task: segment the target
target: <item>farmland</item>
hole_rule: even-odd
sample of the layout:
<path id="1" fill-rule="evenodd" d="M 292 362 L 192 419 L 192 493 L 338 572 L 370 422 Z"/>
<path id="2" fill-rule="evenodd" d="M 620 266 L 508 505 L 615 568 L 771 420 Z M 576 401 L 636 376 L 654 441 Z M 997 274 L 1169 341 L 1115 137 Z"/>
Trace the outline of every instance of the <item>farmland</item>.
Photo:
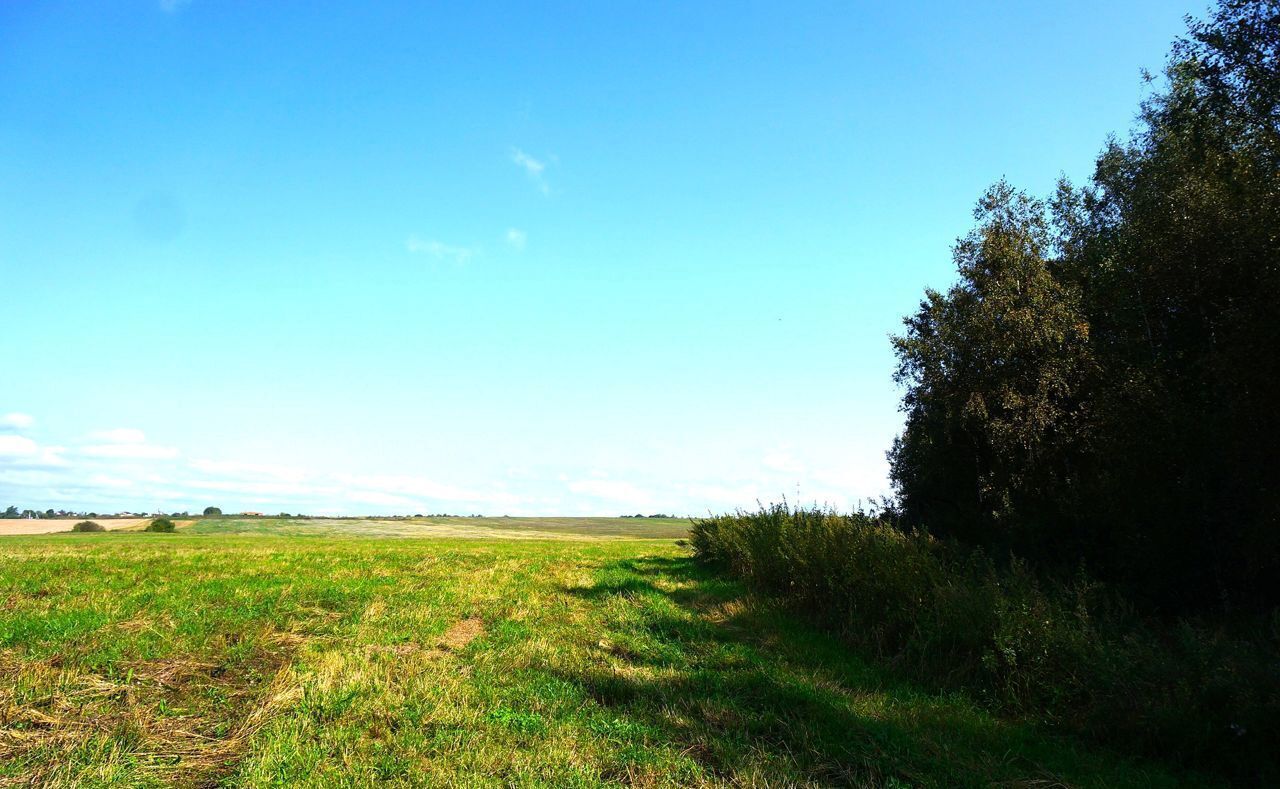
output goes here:
<path id="1" fill-rule="evenodd" d="M 1184 778 L 987 715 L 962 697 L 927 694 L 700 565 L 675 540 L 681 523 L 631 519 L 295 521 L 216 519 L 181 527 L 174 536 L 128 532 L 11 537 L 0 540 L 0 783 L 52 785 L 557 785 L 985 785 L 989 783 L 1172 786 Z"/>
<path id="2" fill-rule="evenodd" d="M 87 519 L 83 518 L 53 518 L 49 519 L 0 519 L 0 536 L 45 534 L 71 531 L 74 524 Z M 113 518 L 109 519 L 93 519 L 109 531 L 138 529 L 148 522 L 144 519 Z"/>

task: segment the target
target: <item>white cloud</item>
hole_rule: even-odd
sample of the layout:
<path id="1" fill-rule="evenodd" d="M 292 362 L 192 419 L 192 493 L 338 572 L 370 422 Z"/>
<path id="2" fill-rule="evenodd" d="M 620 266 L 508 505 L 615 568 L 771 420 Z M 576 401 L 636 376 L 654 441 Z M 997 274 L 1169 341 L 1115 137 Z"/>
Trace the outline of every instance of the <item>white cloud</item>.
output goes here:
<path id="1" fill-rule="evenodd" d="M 359 503 L 370 504 L 393 508 L 414 508 L 417 502 L 402 496 L 376 491 L 357 491 L 348 491 L 346 495 L 348 500 Z"/>
<path id="2" fill-rule="evenodd" d="M 544 195 L 549 195 L 551 190 L 545 176 L 546 163 L 530 155 L 518 148 L 511 148 L 511 161 L 525 171 L 527 175 Z"/>
<path id="3" fill-rule="evenodd" d="M 516 164 L 524 169 L 532 176 L 536 177 L 541 175 L 545 169 L 545 164 L 521 150 L 517 148 L 512 148 L 512 161 Z"/>
<path id="4" fill-rule="evenodd" d="M 507 244 L 514 249 L 522 251 L 525 247 L 527 242 L 527 234 L 523 231 L 516 228 L 509 228 L 506 232 L 505 237 Z"/>
<path id="5" fill-rule="evenodd" d="M 39 448 L 35 441 L 22 436 L 12 435 L 0 435 L 0 457 L 29 457 L 38 454 Z"/>
<path id="6" fill-rule="evenodd" d="M 0 429 L 21 430 L 27 429 L 33 425 L 35 420 L 31 415 L 15 412 L 11 412 L 0 417 Z"/>
<path id="7" fill-rule="evenodd" d="M 155 459 L 175 458 L 179 453 L 176 448 L 134 443 L 119 443 L 115 444 L 92 445 L 81 448 L 80 452 L 87 456 L 107 458 Z"/>
<path id="8" fill-rule="evenodd" d="M 571 492 L 582 495 L 592 496 L 615 504 L 631 506 L 649 506 L 652 502 L 652 497 L 629 482 L 603 479 L 591 479 L 569 482 L 568 487 Z"/>
<path id="9" fill-rule="evenodd" d="M 8 434 L 0 434 L 0 463 L 9 467 L 48 468 L 59 467 L 68 465 L 62 454 L 66 448 L 58 446 L 42 446 L 33 440 L 23 436 Z"/>
<path id="10" fill-rule="evenodd" d="M 709 509 L 714 511 L 740 509 L 752 509 L 761 501 L 769 497 L 762 497 L 760 487 L 755 483 L 737 484 L 697 483 L 686 486 L 679 486 L 699 510 Z"/>
<path id="11" fill-rule="evenodd" d="M 813 481 L 849 495 L 871 499 L 887 494 L 891 487 L 888 481 L 889 470 L 887 459 L 882 455 L 866 458 L 862 463 L 847 463 L 842 465 L 816 469 L 810 475 Z"/>
<path id="12" fill-rule="evenodd" d="M 146 444 L 146 438 L 143 431 L 131 428 L 119 428 L 115 429 L 96 431 L 91 434 L 91 438 L 113 444 Z"/>
<path id="13" fill-rule="evenodd" d="M 33 464 L 47 467 L 58 466 L 68 466 L 67 461 L 61 455 L 66 451 L 66 447 L 56 446 L 50 447 L 42 447 L 39 458 Z"/>
<path id="14" fill-rule="evenodd" d="M 85 446 L 80 449 L 80 454 L 91 457 L 137 459 L 163 459 L 176 457 L 179 453 L 176 448 L 153 445 L 148 443 L 145 433 L 141 429 L 129 428 L 118 428 L 96 431 L 90 434 L 91 438 L 101 443 Z"/>
<path id="15" fill-rule="evenodd" d="M 397 475 L 357 475 L 342 473 L 334 473 L 333 479 L 344 485 L 354 489 L 365 489 L 435 499 L 456 501 L 484 499 L 486 495 L 420 477 Z"/>
<path id="16" fill-rule="evenodd" d="M 439 260 L 450 260 L 456 264 L 464 264 L 477 254 L 475 249 L 445 244 L 437 240 L 424 240 L 411 235 L 406 242 L 406 250 L 414 254 L 425 254 Z"/>
<path id="17" fill-rule="evenodd" d="M 190 462 L 190 467 L 203 473 L 228 476 L 241 479 L 255 479 L 264 477 L 280 481 L 301 482 L 306 478 L 306 472 L 301 469 L 291 467 L 266 464 L 197 459 Z"/>
<path id="18" fill-rule="evenodd" d="M 127 488 L 133 486 L 133 482 L 127 479 L 118 477 L 114 477 L 104 474 L 95 474 L 88 479 L 88 485 L 99 487 L 120 488 Z"/>
<path id="19" fill-rule="evenodd" d="M 305 484 L 275 481 L 217 480 L 198 480 L 189 482 L 186 486 L 197 490 L 216 491 L 235 493 L 251 493 L 278 496 L 314 496 L 331 494 L 334 489 L 319 488 Z"/>
<path id="20" fill-rule="evenodd" d="M 769 469 L 790 474 L 803 474 L 806 467 L 786 450 L 775 450 L 766 454 L 762 460 L 762 464 Z"/>
<path id="21" fill-rule="evenodd" d="M 156 446 L 141 428 L 99 430 L 68 448 L 44 444 L 45 419 L 3 417 L 3 426 L 35 424 L 30 432 L 0 429 L 0 494 L 23 506 L 135 511 L 173 500 L 165 509 L 198 511 L 211 503 L 231 512 L 240 509 L 318 513 L 376 514 L 438 512 L 528 515 L 602 515 L 629 512 L 699 514 L 745 508 L 786 498 L 795 503 L 829 503 L 844 510 L 887 490 L 884 453 L 829 451 L 789 438 L 736 447 L 711 465 L 706 454 L 669 448 L 636 456 L 625 451 L 597 453 L 580 465 L 521 457 L 498 462 L 485 474 L 425 460 L 381 468 L 337 461 L 312 467 L 288 465 L 289 454 L 219 455 L 191 458 L 177 446 Z M 298 458 L 295 462 L 321 464 L 323 460 Z"/>

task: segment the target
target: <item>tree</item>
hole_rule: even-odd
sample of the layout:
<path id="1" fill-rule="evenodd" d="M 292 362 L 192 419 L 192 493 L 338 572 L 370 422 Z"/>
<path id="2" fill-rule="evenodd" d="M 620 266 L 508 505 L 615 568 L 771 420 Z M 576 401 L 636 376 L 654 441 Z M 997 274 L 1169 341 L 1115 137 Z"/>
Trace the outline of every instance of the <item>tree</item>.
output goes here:
<path id="1" fill-rule="evenodd" d="M 220 517 L 223 513 L 220 508 L 213 506 L 209 506 L 204 509 L 203 514 L 206 517 Z"/>
<path id="2" fill-rule="evenodd" d="M 1000 182 L 985 194 L 974 213 L 979 227 L 956 244 L 954 258 L 962 280 L 945 294 L 929 290 L 916 315 L 906 320 L 907 332 L 893 341 L 900 362 L 895 378 L 906 385 L 907 428 L 890 453 L 894 476 L 907 518 L 923 522 L 939 533 L 1029 553 L 1060 541 L 1068 535 L 1050 527 L 1062 518 L 1045 494 L 1071 482 L 1070 453 L 1081 427 L 1080 392 L 1092 368 L 1088 324 L 1081 315 L 1078 294 L 1051 274 L 1049 254 L 1051 242 L 1044 205 Z"/>
<path id="3" fill-rule="evenodd" d="M 15 519 L 20 517 L 20 514 L 16 506 L 8 506 L 1 517 L 5 519 Z"/>
<path id="4" fill-rule="evenodd" d="M 1280 4 L 1273 0 L 1225 0 L 1206 22 L 1191 22 L 1188 37 L 1174 45 L 1163 87 L 1142 104 L 1138 127 L 1128 141 L 1105 146 L 1090 183 L 1078 188 L 1064 182 L 1047 207 L 998 183 L 980 202 L 977 229 L 955 247 L 960 282 L 944 294 L 930 291 L 895 343 L 907 425 L 889 455 L 905 523 L 1063 567 L 1080 563 L 1171 610 L 1226 604 L 1266 607 L 1280 602 L 1280 391 L 1280 188 Z"/>

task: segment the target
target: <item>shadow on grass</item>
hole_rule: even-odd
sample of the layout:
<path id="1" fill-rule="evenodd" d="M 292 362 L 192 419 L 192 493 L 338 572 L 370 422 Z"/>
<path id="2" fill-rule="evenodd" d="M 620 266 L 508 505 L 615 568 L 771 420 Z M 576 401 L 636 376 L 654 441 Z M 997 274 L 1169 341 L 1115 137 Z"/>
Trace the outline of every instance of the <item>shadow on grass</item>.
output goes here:
<path id="1" fill-rule="evenodd" d="M 1147 786 L 1176 784 L 1168 775 L 988 716 L 962 698 L 932 695 L 863 660 L 835 640 L 775 606 L 752 598 L 743 588 L 687 558 L 641 558 L 612 562 L 599 572 L 594 586 L 564 591 L 609 607 L 609 639 L 599 646 L 606 654 L 590 668 L 559 675 L 580 688 L 601 707 L 638 725 L 650 742 L 668 744 L 696 760 L 702 770 L 723 781 L 742 784 L 891 786 L 900 785 Z M 627 598 L 627 606 L 610 605 L 611 598 Z"/>

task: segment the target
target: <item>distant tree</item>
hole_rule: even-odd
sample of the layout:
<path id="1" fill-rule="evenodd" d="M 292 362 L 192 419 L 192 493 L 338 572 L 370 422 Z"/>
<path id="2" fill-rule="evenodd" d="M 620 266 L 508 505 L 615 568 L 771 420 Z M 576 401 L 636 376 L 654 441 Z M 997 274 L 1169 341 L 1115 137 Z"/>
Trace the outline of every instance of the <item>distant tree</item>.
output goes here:
<path id="1" fill-rule="evenodd" d="M 8 519 L 15 519 L 20 517 L 20 513 L 16 506 L 8 506 L 1 517 Z"/>
<path id="2" fill-rule="evenodd" d="M 106 530 L 102 525 L 89 520 L 85 520 L 77 523 L 72 528 L 72 532 L 102 532 Z"/>
<path id="3" fill-rule="evenodd" d="M 207 517 L 219 517 L 223 515 L 222 511 L 219 507 L 213 506 L 208 506 L 203 510 L 203 515 Z"/>

